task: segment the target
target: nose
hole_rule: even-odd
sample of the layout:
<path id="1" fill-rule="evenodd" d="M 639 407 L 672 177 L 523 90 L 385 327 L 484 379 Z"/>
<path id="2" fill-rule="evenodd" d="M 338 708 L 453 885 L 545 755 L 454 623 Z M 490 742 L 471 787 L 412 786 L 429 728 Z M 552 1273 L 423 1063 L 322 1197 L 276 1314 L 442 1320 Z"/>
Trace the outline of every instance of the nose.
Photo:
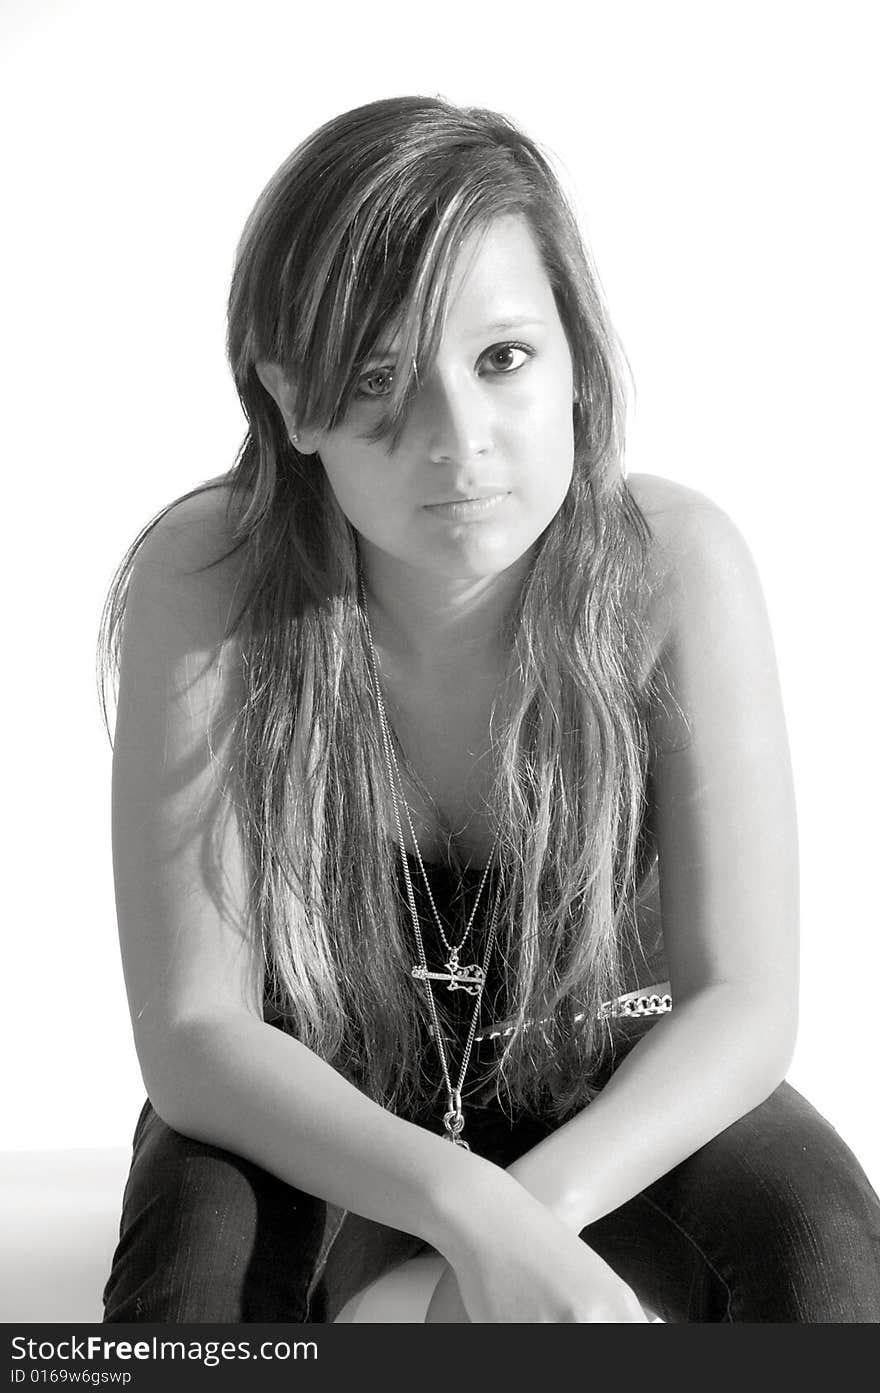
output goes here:
<path id="1" fill-rule="evenodd" d="M 490 451 L 492 442 L 491 408 L 480 380 L 465 373 L 453 376 L 433 375 L 433 380 L 424 384 L 419 394 L 429 459 L 437 464 L 448 463 L 458 466 L 465 465 Z"/>

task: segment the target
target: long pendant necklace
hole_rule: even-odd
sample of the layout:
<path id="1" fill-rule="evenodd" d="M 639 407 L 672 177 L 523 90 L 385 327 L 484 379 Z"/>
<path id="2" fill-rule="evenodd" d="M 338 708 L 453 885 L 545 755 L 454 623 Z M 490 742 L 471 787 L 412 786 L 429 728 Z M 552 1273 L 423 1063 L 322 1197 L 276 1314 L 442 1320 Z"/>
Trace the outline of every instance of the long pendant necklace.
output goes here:
<path id="1" fill-rule="evenodd" d="M 501 834 L 498 830 L 461 942 L 453 947 L 447 939 L 430 887 L 403 788 L 403 782 L 382 695 L 377 656 L 370 626 L 363 575 L 359 570 L 360 599 L 369 646 L 372 678 L 385 760 L 388 774 L 409 907 L 419 959 L 412 969 L 412 976 L 425 984 L 432 1026 L 448 1098 L 448 1107 L 443 1119 L 445 1137 L 455 1145 L 470 1149 L 462 1134 L 465 1123 L 462 1104 L 462 1091 L 479 1021 L 480 1008 L 490 958 L 496 935 L 501 895 L 500 884 L 496 893 L 481 964 L 460 965 L 459 956 L 470 932 Z M 448 991 L 463 990 L 476 998 L 456 1086 L 452 1082 L 445 1043 L 439 1021 L 432 984 L 445 981 Z M 407 858 L 400 812 L 402 806 L 435 921 L 448 954 L 445 973 L 429 971 Z"/>
<path id="2" fill-rule="evenodd" d="M 397 813 L 402 806 L 435 924 L 448 956 L 444 964 L 445 972 L 429 972 L 423 962 L 412 967 L 412 977 L 426 981 L 445 982 L 449 991 L 461 990 L 475 997 L 485 984 L 485 970 L 477 964 L 461 965 L 460 956 L 473 926 L 482 895 L 497 850 L 499 835 L 497 831 L 463 935 L 458 945 L 452 945 L 447 938 L 433 895 L 418 843 L 409 808 L 404 795 L 402 777 L 392 739 L 381 690 L 377 683 L 377 704 L 388 770 L 394 796 L 394 806 L 402 845 L 402 830 Z M 402 858 L 404 876 L 411 915 L 417 917 L 414 893 L 406 854 Z"/>

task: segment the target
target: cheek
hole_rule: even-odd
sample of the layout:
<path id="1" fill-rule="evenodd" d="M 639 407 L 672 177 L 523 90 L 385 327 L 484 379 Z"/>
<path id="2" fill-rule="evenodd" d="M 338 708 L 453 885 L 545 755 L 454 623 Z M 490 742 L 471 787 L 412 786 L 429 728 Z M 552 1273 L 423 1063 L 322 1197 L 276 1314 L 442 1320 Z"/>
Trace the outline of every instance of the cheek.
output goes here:
<path id="1" fill-rule="evenodd" d="M 325 442 L 319 453 L 319 458 L 334 494 L 346 515 L 361 512 L 375 495 L 375 490 L 370 488 L 367 462 L 356 448 Z"/>
<path id="2" fill-rule="evenodd" d="M 382 543 L 394 529 L 394 500 L 400 496 L 399 482 L 395 480 L 388 456 L 382 450 L 366 449 L 355 444 L 349 448 L 324 447 L 320 453 L 320 461 L 340 508 L 351 525 L 366 537 Z"/>
<path id="3" fill-rule="evenodd" d="M 573 471 L 575 439 L 572 400 L 557 388 L 553 392 L 544 393 L 536 399 L 520 434 L 520 450 L 527 469 L 528 490 L 536 495 L 566 493 Z"/>

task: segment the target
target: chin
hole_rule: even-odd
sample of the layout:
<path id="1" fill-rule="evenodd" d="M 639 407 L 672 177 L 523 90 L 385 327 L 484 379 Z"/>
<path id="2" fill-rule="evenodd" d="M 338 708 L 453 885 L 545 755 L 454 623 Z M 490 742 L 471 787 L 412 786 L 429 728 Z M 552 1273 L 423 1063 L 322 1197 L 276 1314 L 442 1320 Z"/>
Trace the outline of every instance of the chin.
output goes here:
<path id="1" fill-rule="evenodd" d="M 535 539 L 529 539 L 522 543 L 515 543 L 508 539 L 478 539 L 467 538 L 456 544 L 452 541 L 432 558 L 431 569 L 449 579 L 488 579 L 502 574 L 519 563 L 529 561 Z M 424 566 L 427 558 L 423 554 L 414 564 Z"/>

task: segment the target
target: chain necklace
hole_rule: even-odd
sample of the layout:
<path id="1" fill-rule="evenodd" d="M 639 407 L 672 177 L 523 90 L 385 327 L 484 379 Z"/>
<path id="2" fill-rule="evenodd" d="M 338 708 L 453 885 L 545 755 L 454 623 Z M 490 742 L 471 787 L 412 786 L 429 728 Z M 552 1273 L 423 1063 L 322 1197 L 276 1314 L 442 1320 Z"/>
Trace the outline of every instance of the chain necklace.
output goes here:
<path id="1" fill-rule="evenodd" d="M 483 872 L 472 909 L 460 942 L 453 946 L 446 937 L 441 917 L 437 909 L 418 843 L 410 811 L 404 793 L 402 776 L 378 679 L 378 671 L 374 660 L 373 675 L 387 767 L 394 795 L 395 815 L 402 804 L 408 828 L 434 920 L 440 937 L 449 956 L 445 963 L 446 973 L 431 973 L 426 979 L 421 965 L 413 968 L 413 976 L 427 980 L 447 981 L 448 991 L 462 990 L 475 996 L 485 980 L 482 970 L 477 964 L 461 967 L 459 959 L 465 943 L 472 929 L 485 885 L 496 853 L 500 835 L 500 828 L 496 833 L 486 866 Z M 411 914 L 417 914 L 407 858 L 404 853 L 403 860 L 404 877 Z M 375 652 L 367 619 L 367 624 L 371 645 L 371 659 Z M 398 820 L 398 831 L 403 848 L 402 829 Z"/>
<path id="2" fill-rule="evenodd" d="M 470 1149 L 462 1134 L 465 1122 L 462 1105 L 462 1090 L 475 1039 L 488 966 L 496 934 L 501 895 L 500 885 L 497 891 L 489 925 L 482 963 L 461 967 L 458 957 L 471 930 L 499 839 L 498 831 L 463 935 L 458 945 L 452 946 L 446 937 L 428 880 L 403 788 L 403 782 L 392 739 L 379 678 L 378 661 L 369 620 L 363 576 L 359 569 L 358 577 L 362 610 L 369 646 L 372 678 L 402 862 L 408 904 L 420 961 L 412 967 L 412 976 L 425 984 L 432 1026 L 448 1098 L 448 1107 L 443 1119 L 445 1138 L 457 1146 Z M 444 981 L 449 991 L 462 990 L 476 998 L 456 1086 L 452 1082 L 445 1043 L 439 1021 L 432 984 Z M 449 956 L 445 964 L 446 973 L 429 972 L 407 858 L 400 812 L 402 804 L 435 921 Z"/>
<path id="3" fill-rule="evenodd" d="M 446 973 L 428 973 L 425 965 L 419 964 L 412 969 L 413 976 L 422 980 L 445 981 L 449 991 L 462 990 L 471 995 L 477 995 L 485 981 L 484 970 L 476 963 L 465 966 L 460 965 L 460 955 L 474 923 L 481 898 L 496 853 L 501 829 L 496 834 L 463 935 L 458 945 L 452 945 L 447 938 L 433 895 L 425 866 L 422 858 L 411 815 L 403 790 L 403 781 L 392 738 L 375 662 L 373 675 L 387 767 L 394 795 L 395 816 L 402 804 L 412 843 L 438 933 L 449 956 L 444 964 Z M 410 913 L 417 917 L 414 893 L 405 852 L 402 859 Z M 403 844 L 402 829 L 398 817 L 397 823 L 401 848 Z"/>

